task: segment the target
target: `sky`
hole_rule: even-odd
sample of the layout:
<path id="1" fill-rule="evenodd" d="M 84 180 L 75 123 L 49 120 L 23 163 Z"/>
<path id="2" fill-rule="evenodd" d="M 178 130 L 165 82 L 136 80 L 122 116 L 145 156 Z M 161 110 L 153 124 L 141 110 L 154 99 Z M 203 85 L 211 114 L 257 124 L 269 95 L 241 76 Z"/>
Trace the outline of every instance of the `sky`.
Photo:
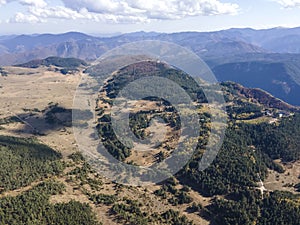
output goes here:
<path id="1" fill-rule="evenodd" d="M 17 34 L 60 33 L 75 31 L 98 35 L 143 31 L 168 32 L 166 33 L 186 31 L 210 31 L 227 29 L 232 28 L 241 28 L 248 27 L 256 29 L 263 29 L 275 27 L 295 27 L 300 26 L 300 0 L 205 0 L 51 0 L 0 0 L 0 35 Z"/>

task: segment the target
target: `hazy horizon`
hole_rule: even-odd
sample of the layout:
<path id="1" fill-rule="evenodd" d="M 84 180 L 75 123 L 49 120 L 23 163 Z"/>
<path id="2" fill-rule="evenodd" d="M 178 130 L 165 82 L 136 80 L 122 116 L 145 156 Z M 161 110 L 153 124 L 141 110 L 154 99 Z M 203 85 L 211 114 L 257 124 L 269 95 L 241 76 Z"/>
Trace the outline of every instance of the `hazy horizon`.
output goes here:
<path id="1" fill-rule="evenodd" d="M 64 32 L 51 32 L 31 33 L 21 33 L 1 34 L 0 32 L 0 36 L 12 36 L 27 35 L 31 36 L 47 34 L 53 35 L 57 35 L 62 34 L 75 32 L 73 33 L 81 33 L 92 36 L 99 37 L 112 37 L 121 35 L 125 34 L 142 33 L 148 33 L 167 34 L 191 32 L 203 33 L 208 32 L 216 32 L 234 29 L 250 29 L 258 31 L 262 30 L 283 29 L 295 29 L 300 28 L 300 24 L 299 26 L 289 27 L 278 26 L 278 27 L 261 28 L 247 27 L 233 27 L 221 29 L 209 30 L 198 31 L 196 30 L 186 30 L 170 32 L 162 32 L 153 30 L 153 31 L 138 30 L 129 32 L 116 32 L 106 33 L 86 32 L 78 30 L 68 30 Z"/>

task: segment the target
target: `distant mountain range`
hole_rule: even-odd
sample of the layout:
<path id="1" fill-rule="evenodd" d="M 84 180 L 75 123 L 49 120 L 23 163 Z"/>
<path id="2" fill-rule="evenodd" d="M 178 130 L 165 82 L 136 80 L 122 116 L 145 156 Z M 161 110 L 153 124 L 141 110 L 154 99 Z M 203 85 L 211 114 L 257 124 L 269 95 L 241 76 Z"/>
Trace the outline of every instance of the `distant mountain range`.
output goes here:
<path id="1" fill-rule="evenodd" d="M 174 42 L 180 45 L 190 48 L 199 55 L 205 58 L 214 58 L 220 56 L 241 54 L 248 53 L 300 53 L 300 28 L 294 28 L 290 29 L 284 28 L 275 28 L 266 30 L 242 29 L 234 29 L 212 32 L 191 32 L 173 33 L 169 34 L 152 32 L 147 33 L 143 32 L 130 33 L 112 37 L 96 37 L 76 32 L 72 32 L 61 34 L 21 35 L 17 36 L 0 36 L 0 55 L 5 57 L 1 57 L 0 61 L 0 65 L 7 65 L 21 63 L 38 58 L 44 58 L 49 56 L 74 57 L 86 60 L 94 60 L 107 50 L 122 44 L 135 41 L 146 40 L 158 40 Z"/>
<path id="2" fill-rule="evenodd" d="M 269 92 L 275 96 L 284 100 L 291 104 L 300 105 L 300 67 L 300 27 L 298 28 L 277 28 L 262 30 L 256 30 L 248 28 L 244 29 L 232 29 L 213 32 L 186 32 L 169 34 L 152 32 L 148 33 L 144 32 L 139 32 L 120 35 L 112 37 L 96 37 L 76 32 L 72 32 L 61 34 L 22 35 L 16 36 L 0 36 L 0 66 L 20 64 L 33 60 L 46 58 L 50 56 L 55 56 L 67 58 L 76 58 L 88 61 L 92 61 L 96 59 L 108 50 L 126 43 L 144 40 L 157 40 L 173 42 L 190 49 L 205 60 L 215 73 L 220 82 L 229 80 L 241 83 L 243 85 L 255 88 L 261 88 Z"/>

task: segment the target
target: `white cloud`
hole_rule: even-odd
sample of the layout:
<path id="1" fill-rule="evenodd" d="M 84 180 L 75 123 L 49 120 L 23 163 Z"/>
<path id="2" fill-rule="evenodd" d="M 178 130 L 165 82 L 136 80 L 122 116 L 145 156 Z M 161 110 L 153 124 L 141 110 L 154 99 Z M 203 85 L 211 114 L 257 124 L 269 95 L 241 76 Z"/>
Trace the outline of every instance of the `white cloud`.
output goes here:
<path id="1" fill-rule="evenodd" d="M 227 3 L 222 3 L 217 0 L 117 0 L 100 0 L 96 1 L 92 0 L 62 0 L 66 6 L 75 10 L 79 10 L 82 8 L 86 8 L 88 11 L 98 13 L 107 13 L 123 15 L 140 16 L 148 17 L 150 19 L 160 19 L 164 18 L 169 19 L 178 19 L 183 18 L 189 16 L 208 15 L 229 14 L 236 14 L 240 8 L 237 4 Z"/>
<path id="2" fill-rule="evenodd" d="M 58 6 L 54 7 L 48 7 L 42 8 L 30 7 L 29 12 L 33 15 L 38 18 L 49 19 L 49 18 L 64 19 L 73 19 L 71 20 L 81 19 L 97 21 L 108 21 L 116 23 L 119 22 L 146 22 L 143 18 L 137 17 L 126 16 L 103 13 L 102 14 L 98 13 L 89 12 L 87 9 L 83 8 L 78 11 L 65 7 L 61 6 Z"/>
<path id="3" fill-rule="evenodd" d="M 18 2 L 22 5 L 28 6 L 43 7 L 47 6 L 47 3 L 43 0 L 0 0 L 0 6 L 3 5 L 5 5 L 11 2 Z"/>
<path id="4" fill-rule="evenodd" d="M 46 7 L 47 5 L 47 3 L 43 0 L 20 0 L 19 2 L 24 5 L 34 6 L 35 7 L 40 7 L 38 8 L 42 7 Z"/>
<path id="5" fill-rule="evenodd" d="M 79 19 L 83 18 L 83 15 L 79 14 L 79 13 L 68 8 L 62 7 L 51 7 L 43 8 L 31 7 L 29 10 L 30 13 L 35 16 L 41 18 L 52 18 L 71 19 Z"/>
<path id="6" fill-rule="evenodd" d="M 64 5 L 58 6 L 50 6 L 43 0 L 18 0 L 20 4 L 27 6 L 28 18 L 25 18 L 24 14 L 17 13 L 12 21 L 34 21 L 38 22 L 44 20 L 52 18 L 63 19 L 81 19 L 99 21 L 111 21 L 116 23 L 127 22 L 125 23 L 146 22 L 152 20 L 169 20 L 180 19 L 193 16 L 198 16 L 203 15 L 208 16 L 213 15 L 228 14 L 232 15 L 238 13 L 240 7 L 236 4 L 230 3 L 223 3 L 218 0 L 62 0 Z M 5 0 L 0 0 L 0 4 L 5 4 Z M 9 1 L 17 1 L 17 0 L 6 0 Z"/>
<path id="7" fill-rule="evenodd" d="M 0 0 L 0 6 L 5 5 L 7 3 L 6 0 Z"/>
<path id="8" fill-rule="evenodd" d="M 33 15 L 26 15 L 22 13 L 16 13 L 15 17 L 8 22 L 24 23 L 35 23 L 42 22 L 42 20 L 37 17 Z"/>
<path id="9" fill-rule="evenodd" d="M 283 6 L 285 8 L 291 8 L 300 7 L 300 0 L 277 0 L 277 2 Z"/>

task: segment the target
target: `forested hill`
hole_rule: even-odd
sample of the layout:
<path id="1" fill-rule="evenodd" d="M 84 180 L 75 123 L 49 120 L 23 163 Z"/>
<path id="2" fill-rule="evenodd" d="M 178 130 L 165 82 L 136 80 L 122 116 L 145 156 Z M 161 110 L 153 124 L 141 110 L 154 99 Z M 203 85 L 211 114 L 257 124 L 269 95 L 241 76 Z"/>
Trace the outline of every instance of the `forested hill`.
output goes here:
<path id="1" fill-rule="evenodd" d="M 76 58 L 69 58 L 53 57 L 49 57 L 45 59 L 35 60 L 33 60 L 26 63 L 15 65 L 15 66 L 19 67 L 36 68 L 40 66 L 53 66 L 69 68 L 76 68 L 81 66 L 85 66 L 89 65 L 84 61 Z"/>
<path id="2" fill-rule="evenodd" d="M 230 82 L 222 83 L 229 120 L 229 126 L 226 132 L 225 139 L 217 158 L 206 171 L 198 171 L 198 162 L 201 158 L 209 135 L 210 119 L 210 112 L 205 110 L 206 101 L 200 87 L 189 79 L 188 75 L 159 63 L 146 61 L 122 69 L 115 74 L 105 86 L 99 101 L 109 103 L 116 97 L 118 93 L 126 84 L 147 75 L 149 67 L 157 76 L 167 77 L 181 86 L 193 97 L 197 96 L 195 101 L 200 102 L 200 112 L 203 130 L 195 155 L 188 165 L 175 176 L 183 185 L 187 185 L 202 195 L 209 196 L 224 196 L 220 199 L 216 198 L 207 208 L 196 207 L 191 210 L 209 218 L 215 224 L 249 224 L 254 221 L 258 224 L 272 224 L 265 221 L 273 221 L 277 224 L 294 224 L 290 221 L 299 221 L 299 206 L 296 202 L 298 198 L 288 193 L 277 192 L 266 194 L 266 198 L 262 201 L 260 193 L 257 189 L 260 179 L 266 180 L 271 170 L 277 173 L 284 173 L 284 167 L 273 160 L 280 160 L 284 162 L 293 162 L 300 159 L 300 154 L 298 150 L 300 130 L 300 118 L 299 109 L 284 102 L 261 90 L 245 88 L 241 85 Z M 134 154 L 134 149 L 129 149 L 123 146 L 111 132 L 110 117 L 105 113 L 105 109 L 99 110 L 98 128 L 105 145 L 113 156 L 126 162 Z M 133 130 L 138 137 L 144 137 L 146 132 L 142 121 L 150 119 L 147 111 L 135 114 L 131 119 Z M 174 184 L 167 183 L 156 193 L 163 198 L 170 193 L 176 195 Z M 161 114 L 158 110 L 157 114 L 169 121 L 170 127 L 176 130 L 176 119 L 169 115 Z M 171 150 L 166 142 L 161 144 L 165 148 L 159 149 L 162 159 L 168 155 Z M 276 218 L 269 211 L 279 211 L 281 216 Z M 169 199 L 179 204 L 180 200 Z M 131 73 L 134 66 L 136 73 Z M 152 99 L 155 103 L 158 99 Z"/>
<path id="3" fill-rule="evenodd" d="M 43 59 L 38 59 L 34 60 L 21 64 L 14 65 L 15 67 L 30 68 L 38 68 L 42 66 L 50 68 L 48 69 L 50 70 L 59 71 L 63 74 L 73 73 L 79 71 L 79 68 L 83 68 L 88 66 L 88 62 L 87 64 L 84 60 L 82 60 L 75 58 L 66 58 L 56 57 L 52 56 L 54 57 L 50 57 Z"/>
<path id="4" fill-rule="evenodd" d="M 119 92 L 129 83 L 145 76 L 153 75 L 169 79 L 181 86 L 191 98 L 199 116 L 200 129 L 195 152 L 190 160 L 179 172 L 169 179 L 158 184 L 145 187 L 124 185 L 109 181 L 91 167 L 80 152 L 76 152 L 76 146 L 70 125 L 71 109 L 49 102 L 50 98 L 65 97 L 71 88 L 65 84 L 83 74 L 64 74 L 52 72 L 50 76 L 43 72 L 49 68 L 30 68 L 30 72 L 23 76 L 10 74 L 19 67 L 7 68 L 8 75 L 1 78 L 3 82 L 12 79 L 11 85 L 21 78 L 30 84 L 57 95 L 48 95 L 40 101 L 40 109 L 35 105 L 20 106 L 21 113 L 14 116 L 4 111 L 0 116 L 0 161 L 2 186 L 0 183 L 0 224 L 72 224 L 76 225 L 123 224 L 146 225 L 150 224 L 175 225 L 208 225 L 257 224 L 272 225 L 277 224 L 298 225 L 300 220 L 300 181 L 299 172 L 300 120 L 299 108 L 288 104 L 259 89 L 252 89 L 233 82 L 225 82 L 220 85 L 225 98 L 224 106 L 228 123 L 223 144 L 214 162 L 204 171 L 199 171 L 199 163 L 206 149 L 208 139 L 211 134 L 213 107 L 208 102 L 200 86 L 187 74 L 163 63 L 149 60 L 127 66 L 111 74 L 98 94 L 95 123 L 100 140 L 110 154 L 118 160 L 132 165 L 149 166 L 167 159 L 174 151 L 181 130 L 179 114 L 168 101 L 152 96 L 139 102 L 129 101 L 128 105 L 139 108 L 130 112 L 129 125 L 136 138 L 147 140 L 153 133 L 167 130 L 164 140 L 147 143 L 151 151 L 140 151 L 141 146 L 128 147 L 118 140 L 114 132 L 109 111 Z M 32 132 L 24 121 L 30 121 L 47 125 L 47 132 Z M 20 85 L 18 89 L 19 95 L 32 96 L 32 90 Z M 97 70 L 102 71 L 100 67 L 92 67 L 85 70 L 87 75 L 97 76 Z M 14 95 L 11 99 L 1 99 L 4 106 L 10 106 L 11 100 L 17 101 Z M 61 89 L 49 89 L 49 81 L 53 81 L 54 87 L 64 84 Z M 160 122 L 151 123 L 156 118 L 161 118 Z M 220 94 L 211 89 L 211 94 Z M 78 83 L 73 81 L 75 90 Z M 28 69 L 22 67 L 22 73 Z M 66 104 L 72 104 L 72 98 Z M 214 131 L 219 132 L 218 125 Z M 21 102 L 12 106 L 17 107 Z M 35 84 L 36 78 L 40 81 Z"/>

